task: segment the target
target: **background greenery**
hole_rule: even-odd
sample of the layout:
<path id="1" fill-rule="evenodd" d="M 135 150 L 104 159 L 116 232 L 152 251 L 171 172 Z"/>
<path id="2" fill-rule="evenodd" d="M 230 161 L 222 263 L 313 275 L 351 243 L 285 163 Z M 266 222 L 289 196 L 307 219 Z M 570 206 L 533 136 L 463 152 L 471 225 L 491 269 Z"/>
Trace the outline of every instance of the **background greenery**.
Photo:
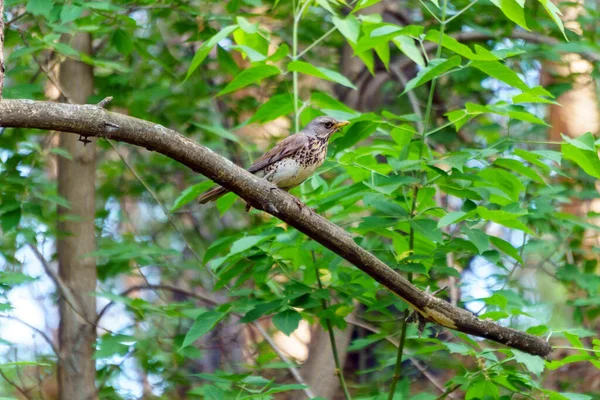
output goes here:
<path id="1" fill-rule="evenodd" d="M 527 398 L 580 399 L 600 398 L 598 325 L 599 289 L 596 213 L 582 204 L 597 198 L 596 181 L 600 174 L 595 132 L 550 138 L 549 116 L 560 95 L 575 89 L 582 75 L 594 86 L 598 72 L 557 75 L 549 66 L 565 62 L 566 53 L 594 62 L 600 58 L 598 2 L 562 3 L 508 0 L 296 1 L 241 0 L 225 1 L 101 1 L 6 0 L 6 98 L 57 99 L 57 89 L 47 77 L 67 57 L 94 65 L 95 93 L 89 103 L 115 96 L 108 108 L 172 128 L 245 167 L 270 146 L 320 114 L 352 121 L 348 129 L 332 138 L 327 161 L 319 173 L 291 192 L 322 215 L 349 230 L 357 242 L 425 290 L 447 289 L 438 295 L 489 319 L 548 338 L 556 349 L 549 361 L 429 324 L 421 334 L 416 324 L 403 324 L 407 305 L 343 259 L 262 212 L 244 213 L 244 204 L 231 193 L 213 205 L 199 206 L 193 200 L 213 184 L 163 156 L 130 146 L 98 141 L 96 217 L 98 276 L 97 295 L 100 309 L 112 302 L 98 323 L 97 385 L 101 399 L 149 398 L 266 399 L 302 395 L 303 386 L 292 377 L 288 367 L 257 331 L 257 325 L 276 337 L 290 336 L 302 320 L 313 326 L 337 327 L 336 334 L 350 338 L 349 346 L 342 345 L 343 373 L 352 399 L 437 399 L 447 395 L 469 399 Z M 64 203 L 56 189 L 56 157 L 71 157 L 57 148 L 54 133 L 7 128 L 0 133 L 0 272 L 2 356 L 0 392 L 9 397 L 52 398 L 57 358 L 41 332 L 54 343 L 58 321 L 55 290 L 28 247 L 39 248 L 54 268 L 57 206 Z M 59 37 L 85 31 L 93 36 L 93 56 L 78 53 Z M 277 342 L 285 353 L 309 345 L 296 337 L 296 342 Z M 563 22 L 559 10 L 579 10 L 570 25 Z M 334 370 L 321 370 L 321 378 L 336 384 Z M 403 363 L 397 363 L 396 342 L 402 342 Z M 543 88 L 540 83 L 544 73 L 554 76 Z"/>

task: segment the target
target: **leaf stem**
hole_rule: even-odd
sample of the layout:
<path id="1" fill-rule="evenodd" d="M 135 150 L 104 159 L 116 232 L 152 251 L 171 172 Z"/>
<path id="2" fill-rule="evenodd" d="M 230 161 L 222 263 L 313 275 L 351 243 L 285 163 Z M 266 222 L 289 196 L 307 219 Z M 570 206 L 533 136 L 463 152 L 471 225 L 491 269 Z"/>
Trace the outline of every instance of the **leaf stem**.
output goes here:
<path id="1" fill-rule="evenodd" d="M 402 365 L 402 361 L 408 323 L 407 321 L 410 311 L 408 307 L 404 313 L 399 344 L 393 377 L 388 396 L 388 400 L 393 400 L 397 384 L 401 377 Z M 421 132 L 421 142 L 419 152 L 419 161 L 422 161 L 425 144 L 426 134 L 429 127 L 429 123 L 431 115 L 436 79 L 433 79 L 431 84 L 424 120 L 423 128 Z M 443 0 L 442 13 L 442 18 L 440 21 L 440 39 L 436 54 L 436 58 L 440 58 L 442 49 L 442 39 L 444 34 L 446 22 L 447 0 Z M 414 185 L 413 192 L 410 216 L 411 220 L 414 218 L 417 204 L 417 199 L 419 191 L 419 185 Z M 411 224 L 409 232 L 409 252 L 411 255 L 414 250 L 414 230 Z M 412 283 L 414 274 L 410 273 L 407 276 L 407 280 Z M 420 0 L 428 10 L 427 6 Z"/>
<path id="2" fill-rule="evenodd" d="M 346 400 L 351 400 L 351 397 L 344 379 L 342 366 L 340 365 L 339 356 L 335 339 L 333 328 L 329 319 L 325 319 L 325 322 L 327 329 L 331 345 L 336 369 L 335 373 L 338 377 L 341 386 Z M 314 266 L 315 267 L 316 277 L 319 289 L 324 289 L 320 277 L 319 270 L 317 266 L 315 253 L 313 249 L 312 253 L 312 257 Z M 322 310 L 326 311 L 328 307 L 325 299 L 321 299 Z"/>
<path id="3" fill-rule="evenodd" d="M 407 320 L 410 313 L 410 309 L 407 304 L 407 308 L 404 312 L 402 320 L 401 335 L 399 341 L 395 366 L 389 393 L 388 396 L 388 400 L 393 400 L 397 384 L 401 376 L 402 366 L 402 361 L 405 342 L 408 323 Z M 419 189 L 419 187 L 415 185 L 413 191 L 413 196 L 411 208 L 411 220 L 414 215 L 416 208 L 416 201 Z M 411 224 L 409 231 L 409 254 L 412 254 L 414 247 L 414 230 Z M 411 284 L 413 280 L 413 274 L 408 272 L 407 279 Z"/>
<path id="4" fill-rule="evenodd" d="M 446 24 L 450 22 L 459 16 L 470 8 L 478 2 L 478 0 L 474 0 L 462 9 L 456 13 L 456 14 L 449 18 L 445 21 Z"/>
<path id="5" fill-rule="evenodd" d="M 321 36 L 308 46 L 301 52 L 297 55 L 297 59 L 302 57 L 314 47 L 318 44 L 325 39 L 335 31 L 338 29 L 335 26 Z"/>
<path id="6" fill-rule="evenodd" d="M 306 1 L 300 7 L 300 1 L 298 4 L 299 7 L 294 7 L 294 11 L 292 39 L 292 60 L 295 61 L 299 58 L 298 53 L 298 26 L 302 15 L 308 5 L 311 1 Z M 295 132 L 299 132 L 299 120 L 300 114 L 298 110 L 298 71 L 292 71 L 293 87 L 294 116 L 294 124 Z"/>

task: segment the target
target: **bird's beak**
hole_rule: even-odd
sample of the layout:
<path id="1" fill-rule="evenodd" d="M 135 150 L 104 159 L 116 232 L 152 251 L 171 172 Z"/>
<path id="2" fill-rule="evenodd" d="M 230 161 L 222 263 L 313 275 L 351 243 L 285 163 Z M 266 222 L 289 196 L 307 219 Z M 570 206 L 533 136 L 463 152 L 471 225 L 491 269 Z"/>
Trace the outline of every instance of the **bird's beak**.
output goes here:
<path id="1" fill-rule="evenodd" d="M 345 126 L 350 124 L 350 122 L 348 121 L 338 121 L 335 126 L 337 130 L 338 129 L 339 129 Z"/>

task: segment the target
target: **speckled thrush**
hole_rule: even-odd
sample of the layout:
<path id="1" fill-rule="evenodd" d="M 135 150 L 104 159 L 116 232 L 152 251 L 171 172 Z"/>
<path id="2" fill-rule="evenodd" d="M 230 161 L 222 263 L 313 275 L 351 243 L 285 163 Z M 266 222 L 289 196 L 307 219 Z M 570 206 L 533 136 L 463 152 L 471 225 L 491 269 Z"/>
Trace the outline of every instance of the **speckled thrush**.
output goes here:
<path id="1" fill-rule="evenodd" d="M 350 123 L 346 121 L 338 121 L 330 117 L 322 116 L 314 119 L 301 131 L 286 138 L 254 162 L 248 171 L 271 182 L 279 188 L 287 191 L 299 185 L 312 175 L 323 163 L 326 157 L 329 138 L 340 128 Z M 199 197 L 199 202 L 203 204 L 217 199 L 230 191 L 221 186 L 209 190 Z"/>

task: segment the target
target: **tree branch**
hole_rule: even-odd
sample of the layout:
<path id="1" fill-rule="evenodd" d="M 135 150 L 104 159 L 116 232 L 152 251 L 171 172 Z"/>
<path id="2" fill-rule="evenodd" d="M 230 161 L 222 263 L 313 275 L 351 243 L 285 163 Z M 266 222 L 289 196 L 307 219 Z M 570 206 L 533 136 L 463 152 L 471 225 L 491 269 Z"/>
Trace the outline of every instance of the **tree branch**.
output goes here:
<path id="1" fill-rule="evenodd" d="M 298 212 L 298 205 L 293 196 L 281 190 L 276 190 L 274 185 L 253 175 L 205 147 L 161 125 L 108 111 L 93 105 L 76 105 L 26 100 L 5 100 L 0 102 L 0 126 L 54 130 L 119 141 L 147 148 L 165 155 L 200 173 L 238 195 L 255 208 L 265 211 L 292 226 L 350 262 L 406 301 L 426 319 L 445 327 L 492 340 L 534 355 L 547 356 L 552 350 L 551 346 L 541 338 L 488 321 L 480 320 L 471 313 L 453 306 L 418 289 L 372 254 L 360 247 L 346 231 L 306 208 Z"/>

